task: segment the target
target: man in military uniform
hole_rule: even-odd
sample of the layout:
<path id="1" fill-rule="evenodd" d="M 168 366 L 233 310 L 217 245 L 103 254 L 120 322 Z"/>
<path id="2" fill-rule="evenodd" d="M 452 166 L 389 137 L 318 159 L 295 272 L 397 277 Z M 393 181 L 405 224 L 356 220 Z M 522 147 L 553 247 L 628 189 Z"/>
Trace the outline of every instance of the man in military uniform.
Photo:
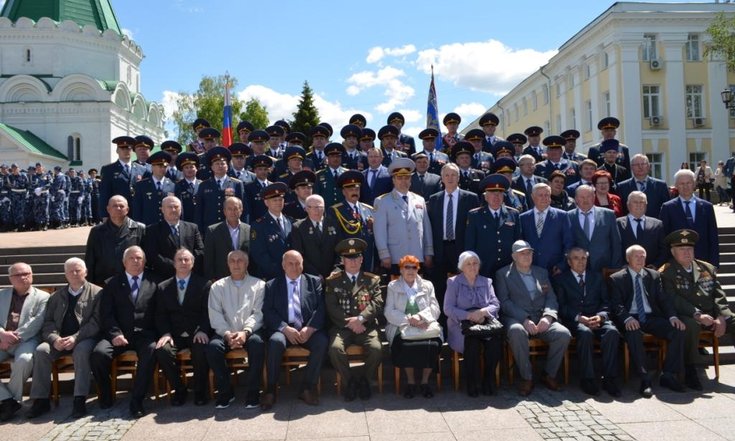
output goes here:
<path id="1" fill-rule="evenodd" d="M 135 139 L 129 136 L 120 136 L 112 140 L 112 143 L 117 145 L 116 151 L 118 156 L 118 160 L 101 168 L 100 196 L 99 201 L 99 215 L 100 219 L 107 217 L 106 207 L 109 200 L 113 195 L 121 195 L 127 200 L 128 206 L 132 206 L 133 200 L 132 189 L 135 183 L 144 177 L 148 177 L 150 174 L 145 167 L 137 163 L 131 162 L 132 150 L 135 143 Z M 68 193 L 68 187 L 64 190 Z"/>
<path id="2" fill-rule="evenodd" d="M 152 171 L 152 176 L 142 180 L 135 184 L 134 191 L 133 219 L 146 225 L 150 225 L 159 222 L 163 220 L 163 215 L 161 211 L 161 202 L 166 196 L 175 194 L 175 183 L 166 176 L 166 172 L 170 159 L 170 155 L 164 151 L 160 151 L 150 156 L 149 161 Z"/>
<path id="3" fill-rule="evenodd" d="M 344 197 L 338 192 L 337 180 L 339 176 L 348 170 L 341 166 L 345 149 L 343 145 L 339 143 L 330 143 L 324 149 L 327 156 L 327 167 L 321 170 L 316 173 L 317 183 L 316 193 L 321 195 L 325 201 L 325 205 L 330 207 L 335 204 L 342 201 Z"/>
<path id="4" fill-rule="evenodd" d="M 51 185 L 49 174 L 45 172 L 41 163 L 36 163 L 35 168 L 35 172 L 31 177 L 31 186 L 33 193 L 31 197 L 34 229 L 43 231 L 47 230 L 49 222 L 49 189 Z"/>
<path id="5" fill-rule="evenodd" d="M 175 195 L 181 200 L 182 206 L 182 220 L 189 222 L 196 222 L 196 196 L 198 188 L 202 181 L 196 177 L 199 160 L 196 154 L 192 152 L 186 152 L 178 155 L 176 165 L 178 169 L 182 171 L 183 177 L 180 181 L 175 184 L 174 191 Z"/>
<path id="6" fill-rule="evenodd" d="M 199 135 L 202 129 L 210 127 L 210 123 L 206 120 L 202 118 L 196 118 L 192 125 L 192 128 L 196 135 L 196 139 L 191 143 L 189 145 L 189 150 L 193 152 L 198 155 L 204 153 L 205 150 L 203 141 Z"/>
<path id="7" fill-rule="evenodd" d="M 224 199 L 229 196 L 234 196 L 243 201 L 244 187 L 240 180 L 227 176 L 228 164 L 231 158 L 231 152 L 226 147 L 215 147 L 205 154 L 212 173 L 212 177 L 202 182 L 199 186 L 196 196 L 196 204 L 195 219 L 201 233 L 206 236 L 207 227 L 224 220 L 223 207 Z M 243 222 L 247 222 L 247 218 L 242 218 Z"/>
<path id="8" fill-rule="evenodd" d="M 252 222 L 263 216 L 268 211 L 261 197 L 261 191 L 273 182 L 268 180 L 268 176 L 273 165 L 273 159 L 266 155 L 253 156 L 252 164 L 253 170 L 256 176 L 255 180 L 244 186 L 246 197 L 245 206 L 245 210 L 247 217 Z"/>
<path id="9" fill-rule="evenodd" d="M 7 168 L 8 168 L 7 164 L 0 164 L 0 232 L 8 231 L 12 229 L 11 212 L 11 206 L 9 194 L 10 194 L 10 190 L 8 186 L 7 178 L 9 174 Z"/>
<path id="10" fill-rule="evenodd" d="M 335 250 L 341 257 L 344 270 L 335 273 L 325 280 L 325 303 L 327 314 L 332 323 L 330 330 L 330 343 L 328 353 L 332 364 L 341 376 L 342 381 L 346 386 L 343 393 L 345 401 L 352 401 L 358 396 L 365 401 L 371 397 L 371 379 L 375 379 L 382 357 L 382 345 L 380 341 L 378 317 L 382 315 L 383 303 L 379 275 L 361 271 L 362 255 L 368 244 L 359 239 L 345 239 L 338 243 Z M 364 351 L 364 370 L 362 375 L 356 375 L 350 367 L 350 362 L 346 350 L 351 345 L 361 346 Z"/>
<path id="11" fill-rule="evenodd" d="M 449 156 L 445 153 L 436 150 L 436 139 L 439 135 L 439 132 L 433 128 L 426 128 L 419 133 L 418 137 L 422 140 L 423 150 L 429 158 L 429 170 L 431 173 L 440 174 L 444 164 L 450 162 Z"/>
<path id="12" fill-rule="evenodd" d="M 93 190 L 93 183 L 92 179 L 88 177 L 85 173 L 83 169 L 79 169 L 77 173 L 80 178 L 81 178 L 83 191 L 82 190 L 83 198 L 82 203 L 80 225 L 85 226 L 92 225 L 91 204 L 91 194 Z"/>
<path id="13" fill-rule="evenodd" d="M 311 129 L 310 134 L 312 141 L 311 149 L 310 150 L 306 157 L 310 162 L 314 171 L 318 171 L 326 166 L 324 149 L 327 143 L 329 136 L 329 131 L 325 126 L 317 125 Z"/>
<path id="14" fill-rule="evenodd" d="M 564 147 L 564 151 L 562 156 L 564 159 L 576 162 L 580 162 L 587 158 L 587 156 L 581 153 L 575 152 L 576 146 L 576 141 L 581 135 L 579 131 L 572 129 L 563 132 L 559 135 L 565 140 Z"/>
<path id="15" fill-rule="evenodd" d="M 462 140 L 462 135 L 458 133 L 458 127 L 461 122 L 461 117 L 456 113 L 450 111 L 443 119 L 443 124 L 447 129 L 447 133 L 442 138 L 442 149 L 445 151 L 450 151 L 454 149 L 455 144 Z"/>
<path id="16" fill-rule="evenodd" d="M 392 161 L 398 158 L 404 158 L 408 156 L 397 148 L 397 141 L 399 133 L 398 129 L 391 125 L 385 125 L 378 132 L 378 139 L 380 139 L 384 158 L 382 164 L 386 167 L 388 167 Z"/>
<path id="17" fill-rule="evenodd" d="M 513 158 L 517 161 L 523 153 L 524 145 L 528 139 L 524 134 L 518 133 L 513 133 L 510 135 L 508 135 L 507 140 L 513 147 L 512 151 L 509 157 Z M 501 157 L 498 153 L 494 153 L 495 161 Z M 497 142 L 494 147 L 497 152 L 498 149 Z"/>
<path id="18" fill-rule="evenodd" d="M 488 172 L 493 161 L 492 155 L 484 150 L 483 142 L 486 138 L 484 132 L 480 129 L 472 129 L 465 134 L 464 141 L 468 142 L 473 146 L 472 161 L 471 163 L 473 168 L 481 170 L 485 173 Z"/>
<path id="19" fill-rule="evenodd" d="M 516 241 L 521 239 L 521 226 L 518 211 L 503 204 L 504 195 L 510 187 L 510 182 L 506 177 L 500 174 L 493 174 L 483 179 L 481 186 L 484 193 L 485 204 L 469 212 L 464 245 L 465 250 L 473 251 L 478 254 L 481 262 L 480 274 L 486 277 L 494 277 L 497 270 L 512 262 L 512 244 Z"/>
<path id="20" fill-rule="evenodd" d="M 528 209 L 526 197 L 524 193 L 516 189 L 510 187 L 516 168 L 516 161 L 511 158 L 500 158 L 495 161 L 492 169 L 493 173 L 505 176 L 509 183 L 509 187 L 504 192 L 504 204 L 509 207 L 513 208 L 519 212 L 523 212 Z"/>
<path id="21" fill-rule="evenodd" d="M 487 112 L 480 118 L 479 123 L 484 133 L 483 146 L 483 150 L 487 152 L 492 152 L 495 143 L 504 139 L 495 135 L 496 128 L 499 123 L 499 118 L 493 112 Z"/>
<path id="22" fill-rule="evenodd" d="M 51 228 L 63 228 L 64 224 L 63 219 L 63 212 L 62 205 L 68 189 L 66 186 L 66 180 L 64 179 L 61 166 L 55 166 L 51 180 L 50 191 L 50 198 L 49 215 Z"/>
<path id="23" fill-rule="evenodd" d="M 13 163 L 11 166 L 11 172 L 7 179 L 8 186 L 10 190 L 9 196 L 10 196 L 12 219 L 11 230 L 23 231 L 25 227 L 25 215 L 28 191 L 31 184 L 27 175 L 21 173 L 17 164 Z"/>
<path id="24" fill-rule="evenodd" d="M 71 183 L 70 189 L 68 193 L 69 195 L 69 222 L 71 227 L 75 227 L 79 226 L 82 214 L 82 204 L 84 197 L 84 187 L 82 179 L 76 174 L 76 170 L 70 168 L 67 173 Z"/>
<path id="25" fill-rule="evenodd" d="M 175 183 L 183 179 L 183 173 L 177 166 L 177 160 L 178 156 L 182 151 L 182 146 L 177 142 L 172 140 L 168 140 L 161 143 L 161 150 L 167 152 L 171 158 L 166 171 L 165 176 Z"/>
<path id="26" fill-rule="evenodd" d="M 286 167 L 280 174 L 272 173 L 272 180 L 276 182 L 282 182 L 289 186 L 291 178 L 303 170 L 303 163 L 306 154 L 304 149 L 299 146 L 289 146 L 284 150 L 283 157 L 279 162 L 285 163 Z M 289 193 L 286 197 L 286 203 L 294 202 L 297 199 L 293 193 Z"/>
<path id="27" fill-rule="evenodd" d="M 336 262 L 335 246 L 338 242 L 338 233 L 334 219 L 324 217 L 325 207 L 323 198 L 319 195 L 309 195 L 305 201 L 307 217 L 294 223 L 291 235 L 292 248 L 300 253 L 304 260 L 304 272 L 324 279 L 330 275 L 334 269 Z"/>
<path id="28" fill-rule="evenodd" d="M 451 151 L 452 160 L 456 163 L 460 170 L 459 179 L 460 177 L 459 186 L 461 189 L 481 195 L 480 184 L 485 175 L 482 171 L 475 169 L 471 167 L 472 155 L 474 151 L 473 145 L 465 141 L 460 141 L 455 144 Z"/>
<path id="29" fill-rule="evenodd" d="M 282 213 L 284 206 L 284 197 L 289 188 L 285 184 L 279 182 L 271 184 L 261 192 L 261 196 L 268 210 L 266 214 L 253 222 L 251 226 L 250 254 L 258 257 L 250 264 L 255 267 L 252 272 L 254 276 L 265 280 L 269 280 L 284 274 L 281 263 L 284 253 L 291 248 L 291 239 L 292 221 Z"/>
<path id="30" fill-rule="evenodd" d="M 287 216 L 295 220 L 300 220 L 307 217 L 307 198 L 313 194 L 313 187 L 316 181 L 316 175 L 310 170 L 303 170 L 294 174 L 290 179 L 288 184 L 294 196 L 292 201 L 287 203 L 284 208 L 283 213 Z"/>
<path id="31" fill-rule="evenodd" d="M 359 150 L 362 152 L 366 152 L 371 148 L 375 147 L 374 142 L 377 137 L 376 132 L 372 129 L 366 128 L 361 129 L 361 133 L 359 141 Z"/>
<path id="32" fill-rule="evenodd" d="M 523 150 L 522 154 L 528 154 L 534 157 L 536 162 L 540 162 L 544 159 L 544 155 L 545 151 L 540 145 L 541 141 L 541 135 L 543 132 L 543 128 L 536 126 L 532 126 L 526 129 L 524 133 L 528 138 L 528 144 Z"/>
<path id="33" fill-rule="evenodd" d="M 207 153 L 217 146 L 219 139 L 221 135 L 219 131 L 210 127 L 208 127 L 201 130 L 199 134 L 200 139 L 203 144 L 204 151 L 198 155 L 200 160 L 197 173 L 197 177 L 203 181 L 207 180 L 212 174 L 208 160 Z"/>
<path id="34" fill-rule="evenodd" d="M 367 247 L 363 253 L 363 262 L 362 267 L 363 271 L 373 271 L 375 251 L 373 227 L 374 217 L 374 208 L 370 205 L 359 201 L 361 188 L 364 184 L 364 177 L 359 171 L 351 170 L 344 173 L 338 178 L 337 185 L 341 189 L 344 201 L 327 208 L 327 216 L 332 219 L 337 228 L 339 239 L 358 238 L 367 242 Z"/>
<path id="35" fill-rule="evenodd" d="M 387 124 L 391 125 L 397 128 L 399 132 L 397 143 L 397 148 L 405 153 L 409 156 L 411 156 L 416 153 L 415 139 L 412 136 L 401 133 L 402 128 L 405 124 L 405 117 L 399 112 L 392 112 L 387 119 Z"/>
<path id="36" fill-rule="evenodd" d="M 135 162 L 142 165 L 150 172 L 151 170 L 150 164 L 148 162 L 151 152 L 154 146 L 154 142 L 150 137 L 143 135 L 139 135 L 134 137 L 135 141 L 134 149 L 136 156 Z"/>
<path id="37" fill-rule="evenodd" d="M 98 176 L 98 170 L 94 168 L 88 170 L 89 178 L 91 182 L 90 200 L 91 210 L 91 225 L 97 225 L 101 220 L 99 214 L 100 192 L 100 180 Z M 50 196 L 53 198 L 53 191 Z"/>
<path id="38" fill-rule="evenodd" d="M 618 164 L 616 160 L 617 160 L 619 149 L 619 142 L 615 139 L 610 139 L 608 140 L 604 140 L 599 146 L 603 159 L 603 163 L 598 168 L 598 170 L 604 170 L 611 174 L 612 180 L 610 187 L 610 190 L 616 194 L 617 184 L 630 178 L 631 177 L 630 170 Z"/>
<path id="39" fill-rule="evenodd" d="M 553 171 L 557 170 L 563 173 L 566 177 L 566 184 L 569 185 L 579 180 L 579 174 L 578 165 L 575 161 L 562 158 L 562 151 L 565 144 L 565 139 L 560 136 L 553 135 L 544 138 L 543 143 L 547 149 L 546 155 L 547 159 L 536 164 L 535 169 L 535 174 L 549 180 Z"/>
<path id="40" fill-rule="evenodd" d="M 355 125 L 350 124 L 343 127 L 340 132 L 343 140 L 344 151 L 342 157 L 342 164 L 345 168 L 361 170 L 365 168 L 366 164 L 366 158 L 363 153 L 358 150 L 359 139 L 362 133 L 362 129 Z"/>
<path id="41" fill-rule="evenodd" d="M 230 145 L 229 149 L 232 156 L 231 166 L 228 170 L 228 176 L 235 178 L 243 182 L 243 186 L 255 180 L 255 174 L 252 172 L 246 169 L 247 158 L 253 154 L 252 149 L 246 144 L 237 142 Z"/>
<path id="42" fill-rule="evenodd" d="M 237 123 L 236 130 L 240 142 L 247 143 L 248 141 L 249 134 L 255 130 L 255 127 L 248 121 L 244 120 Z"/>
<path id="43" fill-rule="evenodd" d="M 600 145 L 604 140 L 615 139 L 617 131 L 620 125 L 620 121 L 616 118 L 612 117 L 605 117 L 598 122 L 598 128 L 600 131 L 603 139 L 600 144 L 590 147 L 587 157 L 596 162 L 598 166 L 603 165 L 604 159 Z M 617 157 L 614 162 L 630 171 L 630 158 L 629 149 L 625 144 L 620 144 Z"/>
<path id="44" fill-rule="evenodd" d="M 685 382 L 687 387 L 697 390 L 703 390 L 695 367 L 701 362 L 698 350 L 700 331 L 704 329 L 712 330 L 717 339 L 726 333 L 735 338 L 735 316 L 729 307 L 726 294 L 717 278 L 717 268 L 710 263 L 694 258 L 694 247 L 699 237 L 695 231 L 686 229 L 671 232 L 664 241 L 671 247 L 672 258 L 660 268 L 663 291 L 672 297 L 677 315 L 686 325 L 684 348 Z"/>
<path id="45" fill-rule="evenodd" d="M 415 170 L 411 177 L 410 191 L 423 197 L 426 202 L 430 196 L 442 190 L 442 183 L 440 175 L 429 172 L 429 162 L 428 155 L 424 152 L 418 152 L 413 155 L 412 158 L 415 164 Z"/>
<path id="46" fill-rule="evenodd" d="M 306 135 L 301 132 L 291 132 L 285 136 L 286 144 L 284 148 L 290 146 L 299 146 L 303 147 L 306 141 Z"/>

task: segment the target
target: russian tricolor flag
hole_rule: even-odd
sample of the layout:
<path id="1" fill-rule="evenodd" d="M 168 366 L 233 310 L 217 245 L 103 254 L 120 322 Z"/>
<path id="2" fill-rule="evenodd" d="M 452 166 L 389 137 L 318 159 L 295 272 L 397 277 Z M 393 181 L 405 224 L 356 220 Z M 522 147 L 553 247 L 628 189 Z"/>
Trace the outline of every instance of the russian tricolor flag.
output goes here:
<path id="1" fill-rule="evenodd" d="M 436 139 L 436 150 L 440 151 L 442 147 L 442 141 L 441 130 L 438 118 L 438 106 L 437 97 L 434 79 L 433 64 L 431 67 L 431 80 L 429 90 L 427 108 L 426 128 L 435 128 L 439 134 Z"/>
<path id="2" fill-rule="evenodd" d="M 226 76 L 225 89 L 224 103 L 223 120 L 223 128 L 221 136 L 222 145 L 225 147 L 229 147 L 233 143 L 232 124 L 232 110 L 230 96 L 230 83 L 229 76 Z"/>

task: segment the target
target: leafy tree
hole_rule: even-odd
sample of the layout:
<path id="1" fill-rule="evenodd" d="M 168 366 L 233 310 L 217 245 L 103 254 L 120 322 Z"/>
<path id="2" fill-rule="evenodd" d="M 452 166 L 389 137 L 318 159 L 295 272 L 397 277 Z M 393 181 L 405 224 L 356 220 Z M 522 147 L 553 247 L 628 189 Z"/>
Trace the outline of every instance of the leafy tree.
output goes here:
<path id="1" fill-rule="evenodd" d="M 313 90 L 309 86 L 308 81 L 304 81 L 301 97 L 297 109 L 293 114 L 294 119 L 290 123 L 292 133 L 293 132 L 301 132 L 308 136 L 312 127 L 315 127 L 319 122 L 319 115 L 318 110 L 314 104 Z M 306 145 L 310 145 L 310 140 L 307 141 Z"/>
<path id="2" fill-rule="evenodd" d="M 704 54 L 707 56 L 711 54 L 717 55 L 722 57 L 726 63 L 728 71 L 735 72 L 735 16 L 729 16 L 721 11 L 711 23 L 706 31 L 711 38 L 711 42 L 706 47 Z"/>
<path id="3" fill-rule="evenodd" d="M 265 129 L 269 124 L 269 118 L 267 110 L 265 106 L 263 106 L 257 98 L 251 98 L 245 105 L 245 111 L 239 115 L 239 120 L 241 121 L 245 120 L 251 122 L 257 129 Z"/>

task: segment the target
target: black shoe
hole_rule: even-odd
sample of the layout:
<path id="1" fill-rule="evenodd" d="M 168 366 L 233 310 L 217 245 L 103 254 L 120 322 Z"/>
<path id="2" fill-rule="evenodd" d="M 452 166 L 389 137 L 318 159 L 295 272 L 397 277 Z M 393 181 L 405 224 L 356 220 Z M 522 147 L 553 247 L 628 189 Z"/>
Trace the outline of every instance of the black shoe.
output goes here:
<path id="1" fill-rule="evenodd" d="M 652 392 L 652 388 L 650 380 L 644 379 L 646 380 L 642 380 L 639 389 L 639 394 L 645 398 L 651 398 L 653 394 Z"/>
<path id="2" fill-rule="evenodd" d="M 483 395 L 488 396 L 494 395 L 495 393 L 495 386 L 494 377 L 493 379 L 487 380 L 483 380 L 481 390 Z"/>
<path id="3" fill-rule="evenodd" d="M 171 405 L 175 407 L 178 407 L 184 405 L 186 401 L 187 397 L 187 389 L 184 387 L 180 389 L 176 389 L 176 391 L 171 399 Z"/>
<path id="4" fill-rule="evenodd" d="M 585 379 L 581 379 L 580 385 L 583 392 L 588 395 L 597 396 L 599 393 L 599 389 L 594 379 L 587 378 Z"/>
<path id="5" fill-rule="evenodd" d="M 357 392 L 358 386 L 357 382 L 354 378 L 350 378 L 348 382 L 344 391 L 344 399 L 347 403 L 355 400 L 357 396 Z"/>
<path id="6" fill-rule="evenodd" d="M 253 391 L 248 391 L 246 396 L 245 405 L 246 409 L 251 409 L 260 407 L 260 393 L 257 389 Z"/>
<path id="7" fill-rule="evenodd" d="M 685 372 L 685 384 L 688 388 L 693 389 L 698 391 L 702 391 L 703 389 L 702 383 L 701 383 L 695 367 L 692 365 L 686 367 Z"/>
<path id="8" fill-rule="evenodd" d="M 113 399 L 110 393 L 101 392 L 98 397 L 98 404 L 101 410 L 102 409 L 110 409 L 113 405 Z"/>
<path id="9" fill-rule="evenodd" d="M 616 383 L 614 378 L 603 378 L 603 389 L 611 396 L 616 398 L 621 396 L 621 392 Z"/>
<path id="10" fill-rule="evenodd" d="M 416 393 L 416 385 L 414 384 L 407 384 L 403 396 L 408 399 L 414 398 L 414 397 Z"/>
<path id="11" fill-rule="evenodd" d="M 467 385 L 467 395 L 470 397 L 475 398 L 479 396 L 479 391 L 477 386 L 473 383 Z"/>
<path id="12" fill-rule="evenodd" d="M 138 419 L 143 417 L 147 414 L 143 406 L 142 402 L 139 402 L 135 400 L 133 400 L 130 404 L 129 410 L 131 418 Z"/>
<path id="13" fill-rule="evenodd" d="M 425 384 L 421 384 L 420 386 L 420 390 L 424 398 L 433 398 L 434 395 L 429 384 L 427 383 Z"/>
<path id="14" fill-rule="evenodd" d="M 195 394 L 194 403 L 197 406 L 202 406 L 207 404 L 209 400 L 205 394 Z"/>
<path id="15" fill-rule="evenodd" d="M 83 417 L 87 415 L 86 402 L 86 397 L 82 396 L 75 396 L 73 402 L 73 410 L 71 416 L 72 418 L 77 419 Z"/>
<path id="16" fill-rule="evenodd" d="M 660 386 L 667 388 L 675 392 L 685 392 L 684 386 L 677 380 L 674 374 L 668 373 L 663 373 L 660 378 Z"/>
<path id="17" fill-rule="evenodd" d="M 0 421 L 4 422 L 9 420 L 13 418 L 15 414 L 21 407 L 20 403 L 19 403 L 12 398 L 7 399 L 2 401 L 2 404 L 0 404 Z"/>
<path id="18" fill-rule="evenodd" d="M 49 399 L 35 399 L 32 406 L 26 414 L 26 418 L 31 419 L 36 418 L 50 411 L 51 408 Z"/>
<path id="19" fill-rule="evenodd" d="M 235 399 L 234 395 L 230 394 L 226 394 L 228 395 L 222 395 L 217 398 L 215 408 L 218 409 L 224 409 L 229 407 L 230 405 Z"/>
<path id="20" fill-rule="evenodd" d="M 361 400 L 367 400 L 371 398 L 372 391 L 370 383 L 367 378 L 363 377 L 359 380 L 358 391 L 358 395 Z"/>

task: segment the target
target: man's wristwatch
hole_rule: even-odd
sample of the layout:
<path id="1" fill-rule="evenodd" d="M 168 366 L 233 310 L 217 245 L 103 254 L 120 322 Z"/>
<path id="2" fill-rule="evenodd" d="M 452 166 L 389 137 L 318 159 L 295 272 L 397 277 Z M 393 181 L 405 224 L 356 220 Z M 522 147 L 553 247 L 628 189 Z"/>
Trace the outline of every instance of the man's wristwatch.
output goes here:
<path id="1" fill-rule="evenodd" d="M 365 319 L 364 316 L 360 315 L 357 316 L 357 317 L 360 323 L 363 323 Z"/>

